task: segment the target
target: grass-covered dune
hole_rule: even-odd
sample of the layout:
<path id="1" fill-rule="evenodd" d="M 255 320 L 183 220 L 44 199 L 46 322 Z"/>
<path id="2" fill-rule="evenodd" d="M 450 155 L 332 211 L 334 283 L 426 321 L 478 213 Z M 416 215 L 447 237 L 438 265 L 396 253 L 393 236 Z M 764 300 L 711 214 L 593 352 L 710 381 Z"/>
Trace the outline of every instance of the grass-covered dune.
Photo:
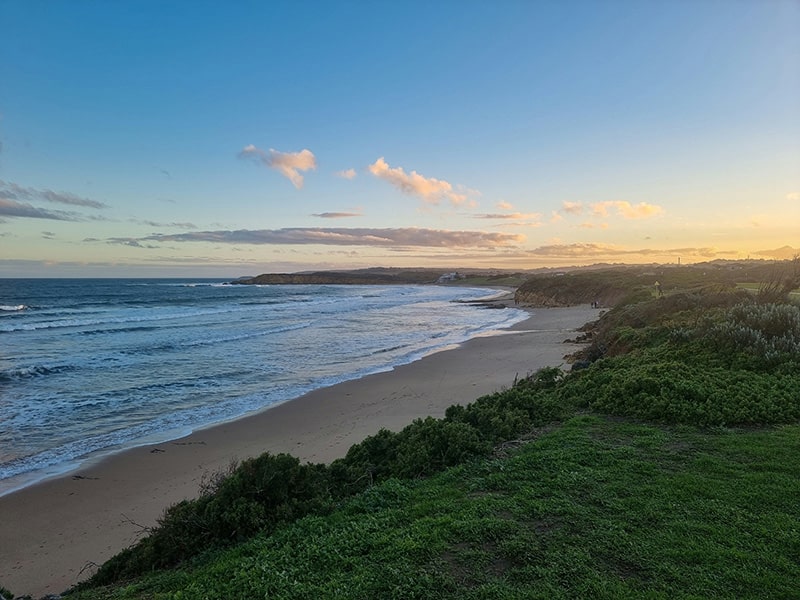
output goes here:
<path id="1" fill-rule="evenodd" d="M 518 302 L 535 306 L 566 306 L 596 302 L 605 307 L 612 307 L 621 303 L 629 304 L 648 299 L 653 296 L 712 290 L 731 290 L 743 285 L 760 294 L 784 297 L 792 290 L 800 286 L 800 260 L 767 263 L 763 261 L 743 262 L 712 262 L 686 266 L 666 265 L 629 266 L 548 272 L 532 276 L 519 286 L 515 297 Z"/>
<path id="2" fill-rule="evenodd" d="M 75 599 L 135 598 L 796 598 L 800 583 L 800 361 L 800 307 L 787 298 L 719 287 L 672 289 L 663 297 L 633 297 L 606 313 L 586 334 L 588 343 L 571 372 L 548 368 L 516 382 L 506 390 L 449 409 L 443 419 L 420 419 L 399 432 L 379 431 L 330 465 L 301 464 L 289 455 L 262 455 L 208 482 L 201 497 L 172 506 L 149 536 L 103 565 L 94 577 L 68 594 Z"/>
<path id="3" fill-rule="evenodd" d="M 691 427 L 665 427 L 594 415 L 582 415 L 540 432 L 527 442 L 425 479 L 389 479 L 348 500 L 326 516 L 310 516 L 229 549 L 211 553 L 177 569 L 165 570 L 116 587 L 102 587 L 74 594 L 76 598 L 137 598 L 190 599 L 213 598 L 429 598 L 495 599 L 502 598 L 795 598 L 800 574 L 798 563 L 798 479 L 795 460 L 800 447 L 800 429 L 797 425 L 768 429 L 701 431 Z"/>

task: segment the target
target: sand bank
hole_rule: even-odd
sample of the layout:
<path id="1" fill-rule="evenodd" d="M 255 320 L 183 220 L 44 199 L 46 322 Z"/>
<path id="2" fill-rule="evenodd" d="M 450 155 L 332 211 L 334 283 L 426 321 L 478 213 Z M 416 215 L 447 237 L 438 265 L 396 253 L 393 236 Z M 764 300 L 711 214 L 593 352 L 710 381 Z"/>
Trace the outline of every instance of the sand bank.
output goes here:
<path id="1" fill-rule="evenodd" d="M 61 592 L 93 573 L 94 567 L 137 540 L 144 527 L 153 525 L 166 507 L 182 499 L 196 496 L 203 476 L 227 467 L 233 461 L 266 452 L 289 452 L 304 461 L 327 462 L 344 455 L 350 446 L 382 428 L 398 430 L 420 416 L 442 416 L 449 405 L 469 403 L 478 397 L 511 385 L 516 376 L 522 377 L 542 367 L 563 364 L 563 356 L 576 348 L 563 342 L 580 326 L 597 318 L 598 310 L 585 307 L 536 309 L 529 319 L 496 336 L 475 338 L 455 349 L 441 352 L 396 369 L 316 391 L 249 417 L 199 431 L 179 440 L 131 449 L 104 459 L 65 476 L 43 482 L 0 498 L 0 584 L 17 594 L 41 595 Z"/>

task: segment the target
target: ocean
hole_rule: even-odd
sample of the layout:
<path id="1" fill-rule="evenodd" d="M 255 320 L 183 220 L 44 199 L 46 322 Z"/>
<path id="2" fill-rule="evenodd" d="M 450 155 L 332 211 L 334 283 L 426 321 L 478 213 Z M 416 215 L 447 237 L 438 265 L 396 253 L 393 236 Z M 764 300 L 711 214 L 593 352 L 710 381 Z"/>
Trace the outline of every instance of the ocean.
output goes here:
<path id="1" fill-rule="evenodd" d="M 497 295 L 491 289 L 438 286 L 377 286 L 309 285 L 262 286 L 230 285 L 221 280 L 63 279 L 0 279 L 0 496 L 44 478 L 73 470 L 88 458 L 143 444 L 175 439 L 203 427 L 234 419 L 328 385 L 391 369 L 488 332 L 508 327 L 528 317 L 521 309 L 489 310 L 464 302 Z"/>

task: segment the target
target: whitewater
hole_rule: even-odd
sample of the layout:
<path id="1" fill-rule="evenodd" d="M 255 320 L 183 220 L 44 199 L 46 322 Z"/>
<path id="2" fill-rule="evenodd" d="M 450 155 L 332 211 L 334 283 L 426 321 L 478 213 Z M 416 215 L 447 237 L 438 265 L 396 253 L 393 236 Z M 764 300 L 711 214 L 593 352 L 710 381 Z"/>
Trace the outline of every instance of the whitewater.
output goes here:
<path id="1" fill-rule="evenodd" d="M 491 289 L 442 286 L 230 285 L 220 280 L 0 279 L 0 495 L 79 466 L 84 460 L 138 445 L 175 439 L 203 427 L 234 419 L 297 397 L 312 390 L 383 371 L 487 333 L 509 327 L 528 316 L 518 309 L 489 310 L 468 302 L 494 295 Z"/>

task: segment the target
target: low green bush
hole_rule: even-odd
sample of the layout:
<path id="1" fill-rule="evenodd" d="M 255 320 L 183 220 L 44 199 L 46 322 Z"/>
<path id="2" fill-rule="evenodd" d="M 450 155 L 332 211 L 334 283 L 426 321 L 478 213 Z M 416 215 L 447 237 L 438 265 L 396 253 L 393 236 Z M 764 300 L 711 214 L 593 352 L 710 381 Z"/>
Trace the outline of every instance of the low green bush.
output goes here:
<path id="1" fill-rule="evenodd" d="M 168 508 L 147 537 L 106 562 L 90 580 L 91 584 L 101 585 L 157 569 L 171 566 L 199 555 L 212 548 L 227 546 L 251 537 L 259 532 L 272 531 L 279 523 L 289 522 L 306 515 L 323 513 L 332 506 L 329 475 L 326 465 L 302 464 L 291 455 L 266 453 L 243 462 L 227 476 L 219 479 L 216 486 L 195 500 L 184 500 Z"/>
<path id="2" fill-rule="evenodd" d="M 596 411 L 668 423 L 678 423 L 702 426 L 721 426 L 790 423 L 800 419 L 800 374 L 778 374 L 745 370 L 732 370 L 726 366 L 715 365 L 696 356 L 694 361 L 667 360 L 653 352 L 643 352 L 636 355 L 604 359 L 569 380 L 561 391 L 564 400 Z"/>
<path id="3" fill-rule="evenodd" d="M 756 368 L 772 368 L 788 362 L 788 369 L 795 370 L 800 366 L 800 306 L 792 304 L 750 304 L 738 304 L 725 312 L 724 317 L 711 326 L 698 332 L 719 352 L 726 352 L 732 355 L 743 354 L 747 355 L 752 366 Z"/>

